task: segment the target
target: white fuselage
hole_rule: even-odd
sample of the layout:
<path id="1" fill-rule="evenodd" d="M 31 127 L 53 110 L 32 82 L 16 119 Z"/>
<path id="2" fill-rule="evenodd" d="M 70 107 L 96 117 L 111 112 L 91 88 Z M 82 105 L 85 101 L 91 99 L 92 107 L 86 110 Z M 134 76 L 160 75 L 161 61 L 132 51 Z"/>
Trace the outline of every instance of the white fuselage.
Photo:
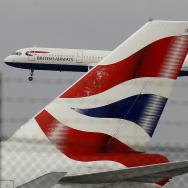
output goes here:
<path id="1" fill-rule="evenodd" d="M 89 50 L 69 49 L 47 48 L 24 48 L 26 49 L 21 49 L 17 51 L 11 55 L 6 58 L 5 59 L 5 63 L 11 66 L 20 68 L 38 70 L 45 70 L 66 71 L 70 71 L 87 72 L 87 71 L 98 63 L 109 54 L 112 52 L 110 51 Z"/>
<path id="2" fill-rule="evenodd" d="M 4 61 L 8 65 L 19 68 L 35 70 L 44 70 L 63 71 L 86 72 L 97 64 L 108 55 L 112 52 L 110 51 L 93 50 L 71 49 L 49 48 L 45 48 L 36 47 L 32 48 L 26 48 L 18 50 L 10 56 L 6 57 Z M 179 76 L 187 76 L 188 74 L 188 56 L 187 56 L 184 62 L 180 72 Z"/>

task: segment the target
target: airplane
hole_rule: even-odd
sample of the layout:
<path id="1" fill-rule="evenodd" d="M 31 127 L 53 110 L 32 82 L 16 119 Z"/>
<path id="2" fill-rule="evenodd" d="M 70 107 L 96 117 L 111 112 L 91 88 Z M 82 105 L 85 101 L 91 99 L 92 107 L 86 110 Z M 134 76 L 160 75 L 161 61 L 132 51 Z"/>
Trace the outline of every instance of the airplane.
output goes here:
<path id="1" fill-rule="evenodd" d="M 49 48 L 33 47 L 32 48 L 28 48 L 20 49 L 15 52 L 11 55 L 5 58 L 4 61 L 7 65 L 14 67 L 25 69 L 29 69 L 30 71 L 30 77 L 27 79 L 30 81 L 34 80 L 33 79 L 34 70 L 42 70 L 63 71 L 67 71 L 86 72 L 92 68 L 113 51 L 92 50 L 72 49 Z M 185 60 L 180 71 L 179 76 L 188 76 L 188 55 L 187 55 Z"/>
<path id="2" fill-rule="evenodd" d="M 188 22 L 180 21 L 160 21 L 154 20 L 147 23 L 113 51 L 110 55 L 105 58 L 70 87 L 25 124 L 12 136 L 8 140 L 1 142 L 1 188 L 48 188 L 53 187 L 66 188 L 70 187 L 75 188 L 120 188 L 124 187 L 135 188 L 157 188 L 162 186 L 169 182 L 172 177 L 183 174 L 188 173 L 188 161 L 170 162 L 165 156 L 158 154 L 147 154 L 146 152 L 164 108 L 177 78 L 187 53 L 188 53 Z"/>
<path id="3" fill-rule="evenodd" d="M 49 48 L 33 47 L 31 48 L 26 48 L 18 50 L 11 55 L 5 58 L 4 61 L 7 65 L 19 68 L 28 69 L 30 69 L 30 74 L 29 81 L 33 81 L 33 76 L 34 70 L 44 70 L 63 71 L 67 71 L 86 72 L 92 68 L 104 58 L 111 53 L 111 51 L 89 50 L 75 49 L 71 49 Z"/>

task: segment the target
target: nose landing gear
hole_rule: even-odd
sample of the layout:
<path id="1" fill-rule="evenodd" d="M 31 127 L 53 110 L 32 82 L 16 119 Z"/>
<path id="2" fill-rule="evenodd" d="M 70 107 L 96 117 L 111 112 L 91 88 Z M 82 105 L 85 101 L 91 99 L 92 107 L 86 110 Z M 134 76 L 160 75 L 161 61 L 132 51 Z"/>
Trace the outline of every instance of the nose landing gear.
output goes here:
<path id="1" fill-rule="evenodd" d="M 30 72 L 30 78 L 29 76 L 28 80 L 31 81 L 33 80 L 34 69 L 31 69 Z"/>

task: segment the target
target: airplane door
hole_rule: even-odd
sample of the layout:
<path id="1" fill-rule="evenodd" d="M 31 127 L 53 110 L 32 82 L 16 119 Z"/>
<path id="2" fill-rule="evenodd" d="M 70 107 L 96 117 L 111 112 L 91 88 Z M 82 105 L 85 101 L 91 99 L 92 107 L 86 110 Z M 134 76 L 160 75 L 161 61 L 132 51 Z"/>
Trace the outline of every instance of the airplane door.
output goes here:
<path id="1" fill-rule="evenodd" d="M 83 51 L 77 51 L 77 63 L 82 63 L 83 61 Z"/>
<path id="2" fill-rule="evenodd" d="M 28 56 L 28 60 L 31 61 L 35 61 L 35 51 L 36 50 L 33 49 L 29 50 Z"/>

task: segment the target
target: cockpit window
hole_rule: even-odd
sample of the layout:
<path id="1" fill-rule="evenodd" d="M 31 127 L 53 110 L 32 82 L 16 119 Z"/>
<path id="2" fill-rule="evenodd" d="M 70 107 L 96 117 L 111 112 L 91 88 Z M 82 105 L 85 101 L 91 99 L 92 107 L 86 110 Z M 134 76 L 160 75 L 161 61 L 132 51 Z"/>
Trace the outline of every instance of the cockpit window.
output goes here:
<path id="1" fill-rule="evenodd" d="M 21 57 L 22 53 L 20 52 L 15 52 L 11 55 L 20 55 Z"/>

